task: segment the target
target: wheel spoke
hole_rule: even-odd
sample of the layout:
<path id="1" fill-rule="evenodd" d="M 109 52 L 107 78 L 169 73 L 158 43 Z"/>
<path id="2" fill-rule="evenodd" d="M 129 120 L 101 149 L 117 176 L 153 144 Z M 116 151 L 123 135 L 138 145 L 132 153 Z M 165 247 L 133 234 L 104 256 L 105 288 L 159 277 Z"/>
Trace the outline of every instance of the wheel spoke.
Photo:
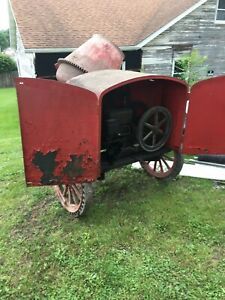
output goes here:
<path id="1" fill-rule="evenodd" d="M 68 192 L 68 197 L 65 198 L 65 201 L 67 205 L 70 205 L 71 203 L 71 191 L 69 187 Z"/>
<path id="2" fill-rule="evenodd" d="M 171 168 L 165 159 L 162 157 L 161 159 L 166 166 L 168 170 Z"/>
<path id="3" fill-rule="evenodd" d="M 143 139 L 143 141 L 146 141 L 151 135 L 152 137 L 153 132 L 152 131 L 148 133 Z"/>
<path id="4" fill-rule="evenodd" d="M 73 205 L 77 205 L 78 203 L 77 204 L 77 199 L 76 195 L 72 186 L 71 186 L 70 190 L 71 196 L 71 203 L 69 204 Z"/>
<path id="5" fill-rule="evenodd" d="M 156 171 L 157 165 L 157 161 L 158 163 L 157 159 L 154 163 L 154 171 Z"/>
<path id="6" fill-rule="evenodd" d="M 162 164 L 161 159 L 159 160 L 160 170 L 162 174 L 164 172 Z"/>
<path id="7" fill-rule="evenodd" d="M 154 126 L 146 122 L 145 121 L 144 126 L 150 128 L 148 129 L 153 129 L 154 127 Z"/>
<path id="8" fill-rule="evenodd" d="M 77 204 L 80 204 L 78 203 L 82 200 L 82 196 L 79 190 L 78 190 L 76 185 L 72 185 L 72 189 L 73 189 L 76 200 L 78 199 L 79 200 Z"/>
<path id="9" fill-rule="evenodd" d="M 156 134 L 154 134 L 152 140 L 152 146 L 155 146 L 156 142 Z"/>
<path id="10" fill-rule="evenodd" d="M 160 128 L 163 124 L 167 122 L 167 119 L 165 118 L 159 122 L 158 127 Z"/>
<path id="11" fill-rule="evenodd" d="M 68 185 L 66 185 L 63 191 L 63 196 L 67 196 L 66 195 L 68 191 Z"/>

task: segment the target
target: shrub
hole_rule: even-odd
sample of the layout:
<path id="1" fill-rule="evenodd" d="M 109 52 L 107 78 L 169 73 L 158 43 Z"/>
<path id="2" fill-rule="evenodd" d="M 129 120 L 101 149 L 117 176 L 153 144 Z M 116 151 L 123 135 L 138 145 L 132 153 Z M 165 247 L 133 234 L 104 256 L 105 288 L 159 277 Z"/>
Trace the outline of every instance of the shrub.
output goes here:
<path id="1" fill-rule="evenodd" d="M 0 33 L 0 50 L 2 51 L 6 49 L 10 46 L 9 31 L 10 30 L 1 30 Z"/>
<path id="2" fill-rule="evenodd" d="M 176 60 L 175 65 L 175 74 L 174 76 L 186 81 L 190 86 L 201 79 L 204 79 L 206 76 L 206 71 L 207 65 L 205 65 L 207 58 L 206 56 L 201 56 L 197 50 L 193 50 L 190 54 L 186 55 L 183 55 L 180 59 Z"/>
<path id="3" fill-rule="evenodd" d="M 16 63 L 14 61 L 11 57 L 5 54 L 1 53 L 0 54 L 0 73 L 10 72 L 12 71 L 16 71 L 17 69 Z"/>

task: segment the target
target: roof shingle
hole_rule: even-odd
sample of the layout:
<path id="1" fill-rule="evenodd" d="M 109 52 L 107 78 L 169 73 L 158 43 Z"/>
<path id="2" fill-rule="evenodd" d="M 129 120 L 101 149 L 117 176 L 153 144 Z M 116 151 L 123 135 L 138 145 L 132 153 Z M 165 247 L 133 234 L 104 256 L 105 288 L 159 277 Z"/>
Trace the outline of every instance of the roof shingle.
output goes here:
<path id="1" fill-rule="evenodd" d="M 195 4 L 200 0 L 132 0 L 86 0 L 82 1 L 78 0 L 60 0 L 62 1 L 48 0 L 41 1 L 33 0 L 11 0 L 12 7 L 25 49 L 40 48 L 76 48 L 86 40 L 94 33 L 99 33 L 106 37 L 119 46 L 130 46 L 135 45 L 145 39 L 146 37 L 155 32 Z"/>

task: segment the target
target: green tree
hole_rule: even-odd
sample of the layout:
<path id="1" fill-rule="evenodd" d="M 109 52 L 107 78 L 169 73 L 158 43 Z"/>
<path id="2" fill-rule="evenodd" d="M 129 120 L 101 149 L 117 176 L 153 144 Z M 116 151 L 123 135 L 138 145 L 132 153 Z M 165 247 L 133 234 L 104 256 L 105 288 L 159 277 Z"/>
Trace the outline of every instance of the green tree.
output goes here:
<path id="1" fill-rule="evenodd" d="M 193 50 L 189 55 L 185 55 L 180 58 L 175 62 L 174 77 L 180 78 L 181 79 L 185 81 L 190 85 L 192 85 L 196 82 L 206 77 L 206 73 L 207 65 L 204 63 L 208 60 L 206 56 L 201 56 L 197 50 Z"/>
<path id="2" fill-rule="evenodd" d="M 0 31 L 0 50 L 2 51 L 9 47 L 10 46 L 9 35 L 9 31 L 7 30 L 3 31 Z"/>
<path id="3" fill-rule="evenodd" d="M 11 57 L 5 54 L 1 53 L 0 54 L 0 73 L 10 72 L 13 71 L 17 70 L 17 68 L 16 64 L 12 58 L 11 60 Z"/>

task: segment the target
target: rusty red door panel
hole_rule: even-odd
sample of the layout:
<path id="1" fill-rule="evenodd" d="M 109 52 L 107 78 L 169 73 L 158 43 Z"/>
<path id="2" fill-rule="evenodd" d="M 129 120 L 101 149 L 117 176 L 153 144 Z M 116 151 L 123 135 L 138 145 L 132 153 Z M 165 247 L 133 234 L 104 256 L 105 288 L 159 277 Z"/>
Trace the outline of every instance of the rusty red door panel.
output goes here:
<path id="1" fill-rule="evenodd" d="M 93 92 L 77 87 L 51 80 L 38 79 L 18 78 L 16 82 L 20 119 L 25 173 L 27 185 L 31 186 L 40 185 L 54 185 L 62 183 L 86 182 L 96 180 L 100 174 L 100 115 L 99 101 L 97 96 Z"/>
<path id="2" fill-rule="evenodd" d="M 221 76 L 201 81 L 193 86 L 191 90 L 190 97 L 189 108 L 187 118 L 183 147 L 183 154 L 225 154 L 225 76 Z"/>
<path id="3" fill-rule="evenodd" d="M 164 83 L 166 83 L 163 96 L 163 104 L 170 112 L 172 116 L 172 129 L 170 137 L 166 145 L 170 148 L 175 150 L 179 150 L 180 149 L 183 137 L 184 124 L 185 118 L 185 111 L 187 103 L 188 97 L 188 88 L 186 84 L 184 82 L 180 81 L 175 81 L 169 80 Z"/>

